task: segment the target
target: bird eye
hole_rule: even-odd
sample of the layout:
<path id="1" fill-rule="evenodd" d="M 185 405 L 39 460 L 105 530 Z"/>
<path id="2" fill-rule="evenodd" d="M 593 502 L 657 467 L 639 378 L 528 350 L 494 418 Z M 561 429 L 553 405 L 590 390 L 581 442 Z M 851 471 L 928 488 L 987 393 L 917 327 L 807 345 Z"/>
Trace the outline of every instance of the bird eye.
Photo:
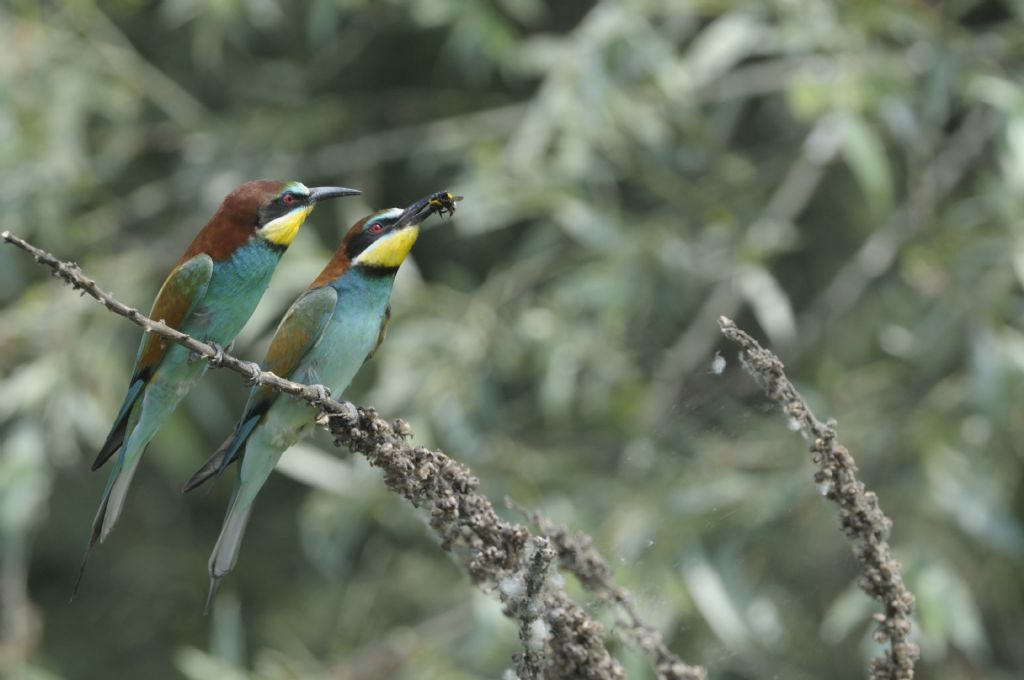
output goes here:
<path id="1" fill-rule="evenodd" d="M 384 228 L 383 224 L 379 223 L 374 223 L 376 224 L 371 225 L 369 229 L 370 233 L 378 234 L 382 232 Z"/>
<path id="2" fill-rule="evenodd" d="M 299 200 L 297 196 L 293 193 L 290 192 L 283 195 L 281 199 L 284 205 L 289 206 L 295 205 Z"/>

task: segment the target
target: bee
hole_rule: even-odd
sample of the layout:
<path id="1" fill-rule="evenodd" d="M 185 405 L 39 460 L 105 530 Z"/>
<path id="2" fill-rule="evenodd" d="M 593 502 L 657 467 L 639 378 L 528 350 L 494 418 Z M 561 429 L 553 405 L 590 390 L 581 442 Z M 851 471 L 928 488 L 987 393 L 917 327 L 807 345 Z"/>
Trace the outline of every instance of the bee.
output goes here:
<path id="1" fill-rule="evenodd" d="M 438 214 L 443 217 L 447 211 L 448 216 L 454 215 L 456 208 L 456 203 L 465 199 L 463 196 L 456 196 L 449 192 L 445 191 L 443 192 L 438 192 L 431 196 L 428 202 L 429 205 L 437 210 Z"/>

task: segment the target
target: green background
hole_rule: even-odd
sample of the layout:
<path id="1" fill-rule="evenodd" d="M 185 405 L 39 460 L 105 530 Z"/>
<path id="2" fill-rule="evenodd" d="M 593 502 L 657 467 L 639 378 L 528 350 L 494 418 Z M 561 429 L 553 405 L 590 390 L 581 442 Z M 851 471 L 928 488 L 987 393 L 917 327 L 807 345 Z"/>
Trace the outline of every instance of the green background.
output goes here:
<path id="1" fill-rule="evenodd" d="M 713 678 L 859 678 L 866 672 L 874 607 L 856 588 L 856 566 L 833 509 L 815 486 L 806 445 L 748 379 L 717 334 L 716 317 L 730 315 L 777 351 L 820 417 L 833 416 L 865 479 L 895 523 L 892 544 L 918 602 L 919 678 L 1012 678 L 1024 673 L 1024 493 L 1022 487 L 1024 315 L 1024 33 L 1019 2 L 765 2 L 461 0 L 219 0 L 6 2 L 0 9 L 0 225 L 80 265 L 128 304 L 147 309 L 167 271 L 228 190 L 248 178 L 269 177 L 359 187 L 364 196 L 320 206 L 294 243 L 234 352 L 258 360 L 287 303 L 314 277 L 348 225 L 368 212 L 448 188 L 467 197 L 454 219 L 432 219 L 398 278 L 390 337 L 345 396 L 411 422 L 418 444 L 440 447 L 471 467 L 503 514 L 505 496 L 592 535 L 645 616 L 684 660 L 708 666 Z M 53 280 L 23 253 L 0 249 L 0 674 L 18 678 L 496 678 L 510 665 L 518 634 L 493 595 L 478 593 L 433 538 L 422 515 L 384 490 L 378 473 L 319 436 L 290 454 L 259 497 L 239 564 L 210 618 L 201 616 L 207 566 L 231 484 L 182 498 L 180 485 L 228 433 L 247 393 L 237 375 L 215 370 L 193 391 L 150 446 L 113 539 L 94 552 L 78 600 L 66 603 L 106 474 L 87 471 L 123 396 L 140 331 Z M 613 639 L 630 677 L 653 677 L 645 658 Z M 569 579 L 568 588 L 601 621 L 613 620 Z M 728 362 L 722 376 L 709 370 L 717 350 Z"/>

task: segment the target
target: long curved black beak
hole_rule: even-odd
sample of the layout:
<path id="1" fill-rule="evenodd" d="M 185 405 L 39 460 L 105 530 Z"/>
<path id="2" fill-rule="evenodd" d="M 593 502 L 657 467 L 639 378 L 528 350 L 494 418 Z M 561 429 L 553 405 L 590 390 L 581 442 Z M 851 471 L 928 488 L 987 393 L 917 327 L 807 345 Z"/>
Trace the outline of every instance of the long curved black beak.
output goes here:
<path id="1" fill-rule="evenodd" d="M 360 195 L 361 191 L 355 189 L 340 187 L 331 187 L 316 187 L 311 190 L 310 197 L 311 201 L 315 203 L 324 200 L 341 197 L 349 196 Z"/>
<path id="2" fill-rule="evenodd" d="M 454 215 L 456 202 L 462 200 L 463 196 L 456 196 L 449 192 L 443 191 L 434 193 L 417 201 L 406 208 L 392 225 L 392 229 L 399 229 L 406 226 L 419 224 L 432 214 L 436 212 L 442 215 L 446 212 L 450 215 Z"/>

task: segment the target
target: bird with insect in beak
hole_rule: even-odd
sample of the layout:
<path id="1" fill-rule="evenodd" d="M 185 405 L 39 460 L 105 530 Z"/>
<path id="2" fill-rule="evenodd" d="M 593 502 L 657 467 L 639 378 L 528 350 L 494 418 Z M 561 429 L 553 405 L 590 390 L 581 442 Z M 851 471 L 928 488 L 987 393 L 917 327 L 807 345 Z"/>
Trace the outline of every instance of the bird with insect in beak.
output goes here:
<path id="1" fill-rule="evenodd" d="M 261 180 L 246 182 L 228 194 L 212 218 L 195 238 L 162 284 L 149 317 L 163 321 L 172 328 L 220 348 L 231 343 L 255 310 L 281 257 L 316 204 L 327 199 L 360 194 L 357 190 L 338 187 L 319 187 L 311 189 L 296 181 Z M 91 469 L 96 470 L 118 451 L 102 496 L 86 552 L 107 538 L 118 520 L 133 476 L 145 448 L 182 399 L 209 367 L 205 361 L 195 361 L 186 348 L 148 333 L 142 337 L 124 401 Z M 84 557 L 75 588 L 76 592 L 86 565 Z"/>
<path id="2" fill-rule="evenodd" d="M 396 274 L 417 239 L 420 223 L 435 212 L 454 214 L 456 197 L 447 192 L 438 192 L 416 202 L 404 209 L 393 208 L 376 212 L 352 225 L 332 258 L 307 290 L 293 303 L 277 329 L 262 365 L 262 369 L 301 383 L 325 385 L 333 394 L 342 395 L 364 362 L 370 358 L 383 340 L 390 315 L 390 297 Z M 234 432 L 184 487 L 187 492 L 223 471 L 231 462 L 240 459 L 240 471 L 219 537 L 208 564 L 211 581 L 207 609 L 221 578 L 234 568 L 253 501 L 285 450 L 303 438 L 313 428 L 317 412 L 306 402 L 284 395 L 267 386 L 255 386 Z"/>

